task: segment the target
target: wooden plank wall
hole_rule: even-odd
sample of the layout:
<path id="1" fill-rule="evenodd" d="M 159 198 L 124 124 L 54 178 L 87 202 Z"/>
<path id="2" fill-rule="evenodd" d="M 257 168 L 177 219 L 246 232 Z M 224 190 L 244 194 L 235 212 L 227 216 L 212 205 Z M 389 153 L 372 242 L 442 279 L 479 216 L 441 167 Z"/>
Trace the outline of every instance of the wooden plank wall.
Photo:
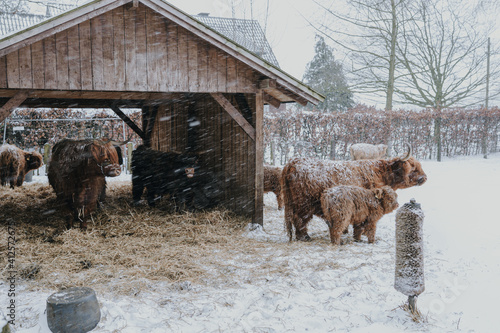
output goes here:
<path id="1" fill-rule="evenodd" d="M 200 154 L 200 158 L 203 166 L 215 174 L 223 181 L 225 194 L 223 206 L 243 216 L 252 217 L 254 213 L 255 181 L 255 143 L 246 133 L 219 105 L 209 94 L 203 94 L 196 97 L 195 112 L 196 120 L 200 122 L 195 132 L 197 136 L 195 140 L 196 152 Z M 166 105 L 162 105 L 159 109 L 152 137 L 152 148 L 164 151 L 173 151 L 185 153 L 188 143 L 188 129 L 192 120 L 188 118 L 188 105 L 193 100 L 184 100 Z M 255 115 L 255 94 L 246 94 L 247 102 Z M 238 107 L 236 100 L 231 95 L 225 95 L 237 109 Z"/>
<path id="2" fill-rule="evenodd" d="M 119 91 L 176 92 L 232 92 L 255 93 L 256 73 L 248 66 L 141 4 L 136 8 L 123 6 L 27 46 L 0 58 L 0 88 Z"/>

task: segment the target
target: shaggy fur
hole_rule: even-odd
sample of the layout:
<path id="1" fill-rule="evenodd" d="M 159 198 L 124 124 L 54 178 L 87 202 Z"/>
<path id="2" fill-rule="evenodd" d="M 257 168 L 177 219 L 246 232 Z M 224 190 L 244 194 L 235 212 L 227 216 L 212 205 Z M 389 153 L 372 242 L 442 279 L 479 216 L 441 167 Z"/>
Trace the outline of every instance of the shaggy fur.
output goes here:
<path id="1" fill-rule="evenodd" d="M 363 232 L 368 238 L 368 242 L 373 243 L 375 239 L 376 225 L 383 215 L 390 213 L 398 207 L 397 196 L 396 192 L 388 186 L 384 186 L 380 188 L 367 189 L 356 186 L 341 185 L 325 190 L 321 197 L 321 205 L 323 214 L 330 230 L 330 238 L 332 243 L 336 245 L 340 245 L 341 239 L 341 234 L 348 228 L 349 224 L 353 225 L 354 231 L 354 240 L 359 241 Z"/>
<path id="2" fill-rule="evenodd" d="M 386 157 L 387 153 L 387 145 L 383 144 L 374 145 L 365 143 L 357 143 L 359 144 L 354 144 L 350 146 L 350 154 L 352 160 L 371 159 L 381 159 Z"/>
<path id="3" fill-rule="evenodd" d="M 194 155 L 159 151 L 143 146 L 139 146 L 133 153 L 132 158 L 132 188 L 134 204 L 138 204 L 146 187 L 147 191 L 147 201 L 150 206 L 154 206 L 156 200 L 165 195 L 169 195 L 171 199 L 176 201 L 179 206 L 183 206 L 189 210 L 197 210 L 211 208 L 218 204 L 223 193 L 222 188 L 222 182 L 215 174 L 198 164 L 198 156 Z"/>
<path id="4" fill-rule="evenodd" d="M 281 188 L 281 180 L 282 168 L 268 165 L 264 165 L 264 193 L 273 192 L 276 196 L 278 204 L 278 210 L 282 210 L 284 206 L 282 193 Z"/>
<path id="5" fill-rule="evenodd" d="M 398 157 L 388 160 L 333 161 L 301 158 L 292 159 L 284 168 L 282 175 L 284 200 L 285 204 L 285 223 L 291 241 L 293 234 L 294 227 L 297 240 L 309 240 L 310 238 L 307 232 L 307 224 L 315 214 L 323 219 L 320 197 L 324 190 L 339 185 L 352 185 L 370 189 L 388 185 L 394 190 L 407 188 L 425 183 L 427 177 L 418 161 L 409 156 L 410 152 L 404 158 Z"/>
<path id="6" fill-rule="evenodd" d="M 113 146 L 110 142 L 98 140 L 74 140 L 64 139 L 55 144 L 52 150 L 52 155 L 48 170 L 48 179 L 56 194 L 59 201 L 66 204 L 69 211 L 67 218 L 67 227 L 72 228 L 74 221 L 80 220 L 80 229 L 86 229 L 87 225 L 86 221 L 89 216 L 96 208 L 99 202 L 104 200 L 106 187 L 105 177 L 114 177 L 121 174 L 121 150 Z"/>
<path id="7" fill-rule="evenodd" d="M 37 152 L 30 152 L 24 151 L 13 145 L 2 145 L 0 148 L 0 183 L 3 187 L 9 184 L 11 188 L 22 185 L 25 179 L 25 176 L 29 171 L 37 169 L 43 165 L 43 160 L 42 155 Z"/>

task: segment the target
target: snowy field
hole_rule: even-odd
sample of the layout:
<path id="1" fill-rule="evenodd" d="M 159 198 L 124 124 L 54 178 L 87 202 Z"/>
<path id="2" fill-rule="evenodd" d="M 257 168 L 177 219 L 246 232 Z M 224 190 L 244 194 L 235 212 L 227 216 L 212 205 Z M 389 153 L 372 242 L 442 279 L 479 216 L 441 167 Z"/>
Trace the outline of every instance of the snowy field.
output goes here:
<path id="1" fill-rule="evenodd" d="M 394 244 L 395 212 L 386 216 L 378 223 L 376 244 L 351 242 L 352 235 L 345 236 L 347 244 L 337 247 L 329 244 L 328 230 L 324 222 L 316 218 L 311 223 L 311 242 L 289 242 L 283 226 L 283 211 L 278 211 L 274 193 L 265 195 L 264 229 L 248 230 L 234 236 L 248 238 L 255 242 L 257 250 L 248 252 L 261 264 L 246 264 L 245 258 L 235 258 L 219 268 L 228 273 L 228 278 L 199 285 L 185 281 L 176 287 L 152 282 L 150 291 L 128 296 L 98 294 L 102 318 L 94 332 L 328 332 L 386 333 L 408 331 L 413 332 L 498 332 L 497 304 L 500 297 L 498 282 L 500 275 L 500 213 L 500 153 L 485 159 L 479 156 L 446 160 L 442 162 L 424 161 L 423 166 L 429 180 L 421 187 L 398 191 L 400 206 L 414 198 L 421 204 L 425 214 L 424 224 L 426 289 L 418 299 L 417 305 L 423 316 L 417 323 L 401 307 L 407 298 L 393 288 L 395 251 Z M 22 285 L 18 285 L 16 332 L 30 333 L 49 332 L 45 318 L 45 301 L 50 294 L 57 291 L 25 292 Z M 3 280 L 0 284 L 0 302 L 3 310 L 7 302 L 7 286 Z M 281 274 L 281 267 L 287 267 L 286 274 Z M 43 181 L 43 177 L 35 177 L 34 181 Z"/>

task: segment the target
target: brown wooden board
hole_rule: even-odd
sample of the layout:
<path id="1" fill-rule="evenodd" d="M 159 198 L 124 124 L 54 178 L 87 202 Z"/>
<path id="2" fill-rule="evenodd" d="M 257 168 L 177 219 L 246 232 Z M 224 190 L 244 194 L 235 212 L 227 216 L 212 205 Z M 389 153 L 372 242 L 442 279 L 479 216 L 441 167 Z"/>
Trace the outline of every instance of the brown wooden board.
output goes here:
<path id="1" fill-rule="evenodd" d="M 82 89 L 87 90 L 92 90 L 93 86 L 92 71 L 92 50 L 91 37 L 90 33 L 91 31 L 90 20 L 79 24 L 80 64 L 81 72 L 81 81 Z"/>
<path id="2" fill-rule="evenodd" d="M 32 46 L 28 45 L 19 49 L 19 67 L 20 83 L 20 87 L 25 88 L 32 88 L 33 86 L 32 70 L 31 51 L 31 47 Z"/>
<path id="3" fill-rule="evenodd" d="M 158 47 L 159 49 L 159 44 L 156 33 L 157 29 L 158 14 L 148 8 L 146 11 L 146 34 L 147 56 L 147 61 L 148 91 L 159 91 L 159 77 L 158 79 L 159 69 L 158 62 L 159 56 Z"/>
<path id="4" fill-rule="evenodd" d="M 139 5 L 139 6 L 136 10 L 136 19 L 135 23 L 136 33 L 136 55 L 137 77 L 136 85 L 135 90 L 142 91 L 148 91 L 148 72 L 147 55 L 146 32 L 146 9 L 143 5 Z"/>
<path id="5" fill-rule="evenodd" d="M 168 48 L 167 25 L 167 20 L 162 17 L 158 17 L 157 33 L 158 48 L 159 56 L 159 60 L 158 64 L 159 68 L 158 78 L 159 82 L 159 91 L 169 91 L 172 84 L 171 82 L 171 78 L 168 72 Z"/>
<path id="6" fill-rule="evenodd" d="M 7 72 L 8 88 L 19 88 L 20 86 L 20 82 L 19 59 L 19 53 L 20 52 L 17 51 L 10 53 L 7 56 Z"/>
<path id="7" fill-rule="evenodd" d="M 187 89 L 191 92 L 195 92 L 199 91 L 198 72 L 198 39 L 191 34 L 187 34 L 188 50 L 188 82 L 189 88 Z"/>
<path id="8" fill-rule="evenodd" d="M 236 66 L 237 61 L 233 57 L 229 57 L 227 60 L 227 91 L 230 92 L 236 92 L 237 88 L 237 80 L 236 75 L 237 71 Z"/>
<path id="9" fill-rule="evenodd" d="M 104 90 L 103 60 L 102 37 L 102 15 L 91 20 L 91 34 L 92 56 L 92 67 L 93 89 L 96 90 Z"/>
<path id="10" fill-rule="evenodd" d="M 102 15 L 102 46 L 103 68 L 103 90 L 116 90 L 116 82 L 114 65 L 114 43 L 113 20 L 113 16 L 112 12 L 108 12 Z"/>
<path id="11" fill-rule="evenodd" d="M 220 92 L 226 92 L 227 90 L 227 82 L 226 78 L 227 70 L 227 55 L 226 53 L 219 50 L 218 52 L 217 50 L 217 91 Z"/>
<path id="12" fill-rule="evenodd" d="M 218 87 L 217 84 L 217 70 L 218 62 L 217 49 L 211 46 L 208 49 L 208 82 L 207 91 L 210 92 L 216 92 Z"/>
<path id="13" fill-rule="evenodd" d="M 198 78 L 199 90 L 202 91 L 208 91 L 208 46 L 206 43 L 202 42 L 198 45 Z"/>
<path id="14" fill-rule="evenodd" d="M 170 21 L 167 26 L 167 42 L 168 62 L 167 75 L 169 75 L 171 85 L 170 86 L 171 91 L 178 91 L 179 85 L 179 78 L 180 74 L 178 66 L 178 60 L 179 62 L 178 53 L 178 41 L 177 26 Z"/>
<path id="15" fill-rule="evenodd" d="M 68 52 L 67 29 L 55 35 L 56 37 L 56 73 L 57 89 L 69 89 L 69 73 L 68 56 Z"/>
<path id="16" fill-rule="evenodd" d="M 0 88 L 7 88 L 7 65 L 6 56 L 2 56 L 1 58 L 0 56 Z"/>
<path id="17" fill-rule="evenodd" d="M 77 25 L 68 29 L 68 56 L 69 78 L 69 89 L 74 90 L 79 90 L 82 88 L 81 79 L 81 72 L 80 49 L 79 30 L 79 26 Z"/>
<path id="18" fill-rule="evenodd" d="M 125 90 L 133 91 L 135 87 L 137 79 L 137 72 L 136 49 L 136 36 L 135 32 L 136 28 L 135 20 L 136 16 L 136 10 L 128 9 L 124 9 L 124 21 L 125 43 Z"/>
<path id="19" fill-rule="evenodd" d="M 178 27 L 178 65 L 179 74 L 178 81 L 179 85 L 178 87 L 179 91 L 186 92 L 189 90 L 188 73 L 188 45 L 187 41 L 188 35 L 188 31 L 181 27 Z"/>
<path id="20" fill-rule="evenodd" d="M 125 45 L 124 8 L 122 7 L 113 10 L 113 39 L 114 43 L 113 52 L 114 69 L 115 89 L 121 91 L 125 90 L 126 81 L 125 74 L 126 68 Z"/>

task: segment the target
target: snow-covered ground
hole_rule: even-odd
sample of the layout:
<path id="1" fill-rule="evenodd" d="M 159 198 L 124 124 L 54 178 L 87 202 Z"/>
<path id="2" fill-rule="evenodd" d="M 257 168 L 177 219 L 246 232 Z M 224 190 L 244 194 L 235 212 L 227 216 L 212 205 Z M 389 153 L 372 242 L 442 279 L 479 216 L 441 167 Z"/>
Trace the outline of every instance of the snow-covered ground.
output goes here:
<path id="1" fill-rule="evenodd" d="M 423 167 L 428 176 L 428 182 L 420 187 L 398 191 L 400 206 L 414 197 L 424 210 L 425 268 L 426 291 L 419 296 L 417 305 L 423 316 L 420 322 L 414 322 L 400 306 L 406 302 L 406 297 L 394 289 L 394 236 L 395 212 L 386 216 L 378 223 L 376 244 L 348 242 L 338 248 L 329 244 L 328 231 L 325 223 L 315 217 L 311 224 L 311 242 L 288 242 L 283 226 L 283 211 L 278 211 L 274 193 L 265 195 L 264 229 L 249 230 L 238 236 L 254 239 L 262 250 L 260 254 L 267 264 L 253 267 L 236 258 L 220 268 L 230 271 L 231 282 L 215 281 L 202 285 L 184 283 L 181 288 L 172 288 L 151 282 L 151 291 L 133 296 L 118 296 L 110 294 L 98 294 L 102 317 L 95 332 L 355 332 L 385 333 L 407 331 L 416 332 L 498 332 L 497 303 L 500 298 L 498 283 L 500 276 L 500 212 L 500 153 L 485 159 L 479 156 L 446 160 L 442 162 L 423 161 Z M 18 285 L 16 333 L 50 332 L 45 321 L 45 301 L 52 292 L 24 292 Z M 8 285 L 0 281 L 0 304 L 5 308 Z M 255 272 L 257 268 L 259 278 L 249 280 L 247 272 Z M 287 274 L 280 274 L 280 268 L 285 266 Z M 35 177 L 34 181 L 43 181 L 43 177 Z"/>

